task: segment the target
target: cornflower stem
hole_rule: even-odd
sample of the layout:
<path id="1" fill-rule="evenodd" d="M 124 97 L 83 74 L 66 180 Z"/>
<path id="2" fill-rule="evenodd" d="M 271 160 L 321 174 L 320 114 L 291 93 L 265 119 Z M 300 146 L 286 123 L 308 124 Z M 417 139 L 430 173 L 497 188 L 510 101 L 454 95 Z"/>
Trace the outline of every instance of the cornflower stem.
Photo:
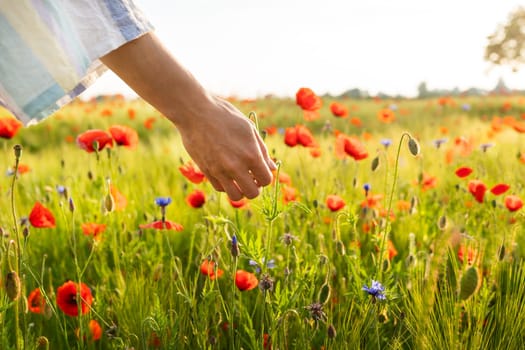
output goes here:
<path id="1" fill-rule="evenodd" d="M 14 172 L 11 185 L 10 198 L 11 213 L 13 220 L 13 228 L 15 233 L 16 241 L 16 260 L 15 271 L 17 275 L 22 277 L 21 282 L 25 279 L 21 275 L 21 266 L 22 257 L 21 242 L 20 233 L 18 227 L 18 220 L 15 208 L 15 185 L 18 173 L 19 162 L 21 155 L 21 151 L 22 149 L 20 145 L 14 145 L 15 161 Z M 15 321 L 15 341 L 16 349 L 20 350 L 21 348 L 20 340 L 22 340 L 21 335 L 19 315 L 21 298 L 20 300 L 16 300 L 14 305 Z M 25 344 L 22 344 L 22 348 L 23 348 Z M 23 288 L 20 289 L 23 291 Z"/>
<path id="2" fill-rule="evenodd" d="M 232 291 L 231 306 L 230 325 L 229 329 L 231 341 L 231 349 L 236 349 L 236 341 L 235 343 L 236 338 L 234 329 L 235 311 L 236 291 L 235 274 L 237 270 L 238 259 L 234 256 L 232 256 L 233 262 L 232 261 L 233 271 L 233 276 Z"/>
<path id="3" fill-rule="evenodd" d="M 394 175 L 390 194 L 388 204 L 386 215 L 386 220 L 387 224 L 382 234 L 380 246 L 379 257 L 376 263 L 376 270 L 377 280 L 382 280 L 383 264 L 383 259 L 385 247 L 385 243 L 391 227 L 390 213 L 391 213 L 394 194 L 397 183 L 399 165 L 399 161 L 402 143 L 406 135 L 410 140 L 411 136 L 406 132 L 404 132 L 401 137 L 398 146 L 396 154 L 396 160 L 394 168 Z"/>

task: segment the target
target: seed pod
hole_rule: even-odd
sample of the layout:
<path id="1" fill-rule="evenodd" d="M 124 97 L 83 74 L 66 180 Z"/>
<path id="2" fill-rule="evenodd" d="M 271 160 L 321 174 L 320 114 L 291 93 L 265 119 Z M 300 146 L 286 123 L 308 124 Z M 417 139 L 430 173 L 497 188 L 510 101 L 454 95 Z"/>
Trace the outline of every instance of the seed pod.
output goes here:
<path id="1" fill-rule="evenodd" d="M 15 158 L 18 159 L 21 157 L 22 153 L 22 146 L 18 144 L 16 144 L 13 148 L 14 150 Z"/>
<path id="2" fill-rule="evenodd" d="M 504 259 L 506 250 L 505 251 L 505 246 L 503 243 L 498 250 L 498 257 L 499 261 L 502 261 Z"/>
<path id="3" fill-rule="evenodd" d="M 408 147 L 411 154 L 415 156 L 419 155 L 420 151 L 420 147 L 416 140 L 414 138 L 410 137 L 408 143 Z"/>
<path id="4" fill-rule="evenodd" d="M 9 271 L 6 277 L 5 286 L 6 293 L 8 297 L 11 301 L 15 301 L 19 299 L 21 292 L 21 283 L 18 274 L 14 271 Z"/>
<path id="5" fill-rule="evenodd" d="M 371 170 L 374 171 L 378 168 L 379 164 L 379 158 L 377 155 L 372 161 L 371 166 Z"/>
<path id="6" fill-rule="evenodd" d="M 155 268 L 153 272 L 153 276 L 152 277 L 153 281 L 157 282 L 158 281 L 162 278 L 163 266 L 163 264 L 158 264 Z"/>
<path id="7" fill-rule="evenodd" d="M 444 215 L 440 217 L 438 221 L 438 228 L 442 231 L 444 231 L 446 229 L 448 221 L 446 216 Z"/>
<path id="8" fill-rule="evenodd" d="M 477 267 L 471 266 L 466 270 L 461 279 L 460 284 L 460 291 L 459 296 L 461 300 L 465 300 L 469 298 L 476 290 L 478 285 L 479 277 Z"/>
<path id="9" fill-rule="evenodd" d="M 332 324 L 328 325 L 327 334 L 330 339 L 334 339 L 335 338 L 337 334 L 335 326 Z"/>

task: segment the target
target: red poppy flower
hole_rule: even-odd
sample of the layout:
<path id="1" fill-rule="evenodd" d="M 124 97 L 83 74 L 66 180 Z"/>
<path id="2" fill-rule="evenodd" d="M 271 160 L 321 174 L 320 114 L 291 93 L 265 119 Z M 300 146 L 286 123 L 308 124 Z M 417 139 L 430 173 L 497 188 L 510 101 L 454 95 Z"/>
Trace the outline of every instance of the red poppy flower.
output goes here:
<path id="1" fill-rule="evenodd" d="M 273 135 L 277 133 L 278 131 L 277 127 L 273 125 L 271 126 L 269 126 L 265 128 L 264 129 L 267 135 Z"/>
<path id="2" fill-rule="evenodd" d="M 84 150 L 90 153 L 94 152 L 95 150 L 94 146 L 97 145 L 98 151 L 102 150 L 106 147 L 112 147 L 113 143 L 113 139 L 109 134 L 102 130 L 92 129 L 94 130 L 89 130 L 77 136 L 76 142 L 79 147 Z"/>
<path id="3" fill-rule="evenodd" d="M 156 118 L 154 117 L 148 117 L 144 122 L 144 127 L 147 129 L 151 130 L 153 128 L 153 124 L 156 122 Z"/>
<path id="4" fill-rule="evenodd" d="M 474 261 L 475 258 L 477 253 L 475 249 L 468 247 L 468 251 L 463 244 L 459 246 L 457 254 L 459 259 L 461 263 L 463 263 L 465 255 L 467 256 L 467 263 L 470 264 Z"/>
<path id="5" fill-rule="evenodd" d="M 29 215 L 29 220 L 32 226 L 36 228 L 53 228 L 56 226 L 54 217 L 51 211 L 45 207 L 39 202 L 36 202 Z"/>
<path id="6" fill-rule="evenodd" d="M 204 192 L 196 189 L 192 192 L 186 197 L 186 201 L 191 207 L 196 208 L 200 208 L 204 205 L 206 201 L 206 197 Z"/>
<path id="7" fill-rule="evenodd" d="M 314 138 L 311 132 L 306 126 L 302 125 L 297 125 L 292 128 L 285 128 L 285 137 L 284 141 L 287 146 L 293 147 L 299 144 L 305 147 L 313 147 L 317 145 L 317 143 Z"/>
<path id="8" fill-rule="evenodd" d="M 348 116 L 348 108 L 343 105 L 337 102 L 333 102 L 330 106 L 330 109 L 332 113 L 335 117 L 344 117 Z"/>
<path id="9" fill-rule="evenodd" d="M 492 187 L 490 191 L 495 195 L 499 195 L 505 193 L 510 187 L 510 186 L 506 184 L 501 183 Z"/>
<path id="10" fill-rule="evenodd" d="M 308 111 L 315 111 L 320 109 L 322 105 L 322 101 L 311 89 L 307 88 L 300 88 L 296 94 L 296 102 L 303 110 Z"/>
<path id="11" fill-rule="evenodd" d="M 479 180 L 470 180 L 468 184 L 468 189 L 470 193 L 474 196 L 477 202 L 482 203 L 484 198 L 485 193 L 487 189 L 486 185 L 481 181 Z"/>
<path id="12" fill-rule="evenodd" d="M 84 235 L 89 236 L 93 236 L 94 239 L 99 239 L 100 237 L 99 235 L 104 232 L 106 228 L 106 224 L 90 223 L 83 223 L 82 225 L 81 223 L 81 228 Z"/>
<path id="13" fill-rule="evenodd" d="M 95 320 L 90 320 L 88 326 L 91 336 L 91 340 L 94 341 L 101 339 L 102 335 L 102 329 L 99 323 Z"/>
<path id="14" fill-rule="evenodd" d="M 117 145 L 122 146 L 133 149 L 138 145 L 139 138 L 137 132 L 133 129 L 127 126 L 121 125 L 114 125 L 109 128 L 109 132 L 113 138 Z"/>
<path id="15" fill-rule="evenodd" d="M 204 173 L 201 172 L 192 162 L 188 162 L 188 163 L 179 167 L 179 170 L 182 174 L 184 176 L 191 182 L 195 184 L 199 184 L 204 181 L 205 177 Z"/>
<path id="16" fill-rule="evenodd" d="M 363 123 L 362 122 L 360 118 L 357 117 L 353 117 L 350 119 L 350 123 L 355 126 L 357 127 L 361 127 Z"/>
<path id="17" fill-rule="evenodd" d="M 110 193 L 113 198 L 115 206 L 114 209 L 118 211 L 126 208 L 128 202 L 126 196 L 119 191 L 112 183 L 110 186 Z"/>
<path id="18" fill-rule="evenodd" d="M 379 120 L 384 123 L 391 123 L 395 120 L 395 116 L 393 111 L 390 109 L 386 108 L 379 111 L 377 115 Z"/>
<path id="19" fill-rule="evenodd" d="M 322 152 L 320 148 L 316 147 L 314 148 L 310 148 L 310 155 L 314 158 L 319 158 L 322 154 Z"/>
<path id="20" fill-rule="evenodd" d="M 282 193 L 283 197 L 283 202 L 286 204 L 290 203 L 290 202 L 298 200 L 297 199 L 297 193 L 298 191 L 294 187 L 284 184 L 283 185 L 281 188 Z"/>
<path id="21" fill-rule="evenodd" d="M 237 288 L 241 291 L 248 291 L 253 289 L 257 287 L 258 285 L 258 281 L 257 277 L 253 273 L 242 270 L 237 270 L 236 273 L 235 277 L 235 281 Z"/>
<path id="22" fill-rule="evenodd" d="M 164 230 L 164 229 L 168 230 L 181 231 L 183 230 L 183 226 L 181 224 L 177 223 L 167 220 L 163 221 L 156 221 L 151 223 L 138 225 L 142 229 L 148 229 L 150 228 L 158 230 Z"/>
<path id="23" fill-rule="evenodd" d="M 523 204 L 523 202 L 520 197 L 519 197 L 515 195 L 509 195 L 505 197 L 504 201 L 505 205 L 509 211 L 513 212 L 518 210 L 522 208 Z"/>
<path id="24" fill-rule="evenodd" d="M 27 302 L 28 302 L 28 308 L 30 312 L 40 314 L 40 313 L 44 313 L 45 309 L 45 300 L 43 297 L 39 288 L 36 288 L 29 294 Z"/>
<path id="25" fill-rule="evenodd" d="M 128 118 L 131 120 L 135 119 L 136 114 L 136 110 L 132 108 L 128 108 Z"/>
<path id="26" fill-rule="evenodd" d="M 357 138 L 351 137 L 341 133 L 337 136 L 336 141 L 336 154 L 340 159 L 347 155 L 352 157 L 357 161 L 367 158 L 368 154 L 364 146 Z"/>
<path id="27" fill-rule="evenodd" d="M 285 144 L 290 147 L 294 147 L 298 144 L 298 140 L 296 128 L 294 127 L 290 127 L 285 129 L 284 140 Z"/>
<path id="28" fill-rule="evenodd" d="M 430 189 L 435 188 L 437 184 L 437 178 L 426 173 L 424 173 L 422 174 L 421 185 L 420 183 L 422 191 L 426 191 Z"/>
<path id="29" fill-rule="evenodd" d="M 345 202 L 340 196 L 336 195 L 328 195 L 326 200 L 326 204 L 329 209 L 333 212 L 339 211 L 340 209 L 344 208 L 345 204 Z"/>
<path id="30" fill-rule="evenodd" d="M 215 266 L 215 262 L 211 260 L 204 260 L 201 265 L 200 268 L 201 273 L 208 276 L 213 280 L 214 279 L 219 278 L 223 275 L 224 271 L 223 270 L 218 268 L 216 270 Z"/>
<path id="31" fill-rule="evenodd" d="M 236 201 L 232 200 L 228 197 L 229 202 L 232 207 L 235 208 L 239 208 L 239 209 L 244 207 L 248 204 L 248 200 L 246 198 L 242 198 L 241 200 Z"/>
<path id="32" fill-rule="evenodd" d="M 89 324 L 88 322 L 88 327 L 89 333 L 91 337 L 90 341 L 96 341 L 101 339 L 102 335 L 102 329 L 99 323 L 95 320 L 90 320 Z M 78 327 L 75 331 L 77 338 L 80 336 L 80 332 Z M 86 338 L 84 335 L 84 340 L 86 340 Z"/>
<path id="33" fill-rule="evenodd" d="M 383 195 L 381 194 L 373 194 L 375 195 L 369 194 L 366 198 L 361 204 L 361 207 L 374 208 L 375 208 L 379 207 L 380 203 L 380 202 L 383 198 Z"/>
<path id="34" fill-rule="evenodd" d="M 279 176 L 278 180 L 280 184 L 285 184 L 290 186 L 292 185 L 292 181 L 290 175 L 286 173 L 282 170 L 280 170 L 279 175 Z"/>
<path id="35" fill-rule="evenodd" d="M 302 125 L 297 125 L 296 127 L 298 143 L 305 147 L 312 147 L 317 145 L 317 144 L 311 132 L 306 126 Z"/>
<path id="36" fill-rule="evenodd" d="M 3 117 L 5 118 L 0 118 L 0 136 L 1 138 L 10 139 L 14 137 L 22 126 L 22 123 L 20 122 L 16 119 L 9 117 Z"/>
<path id="37" fill-rule="evenodd" d="M 18 166 L 18 174 L 23 174 L 27 173 L 31 171 L 31 169 L 28 165 L 20 163 Z M 14 173 L 14 168 L 12 170 Z"/>
<path id="38" fill-rule="evenodd" d="M 459 167 L 455 172 L 456 175 L 461 178 L 468 177 L 466 176 L 470 175 L 473 171 L 474 170 L 468 167 Z"/>
<path id="39" fill-rule="evenodd" d="M 73 316 L 78 316 L 79 310 L 79 301 L 80 303 L 80 308 L 81 314 L 85 314 L 88 312 L 93 301 L 93 297 L 89 288 L 85 283 L 81 283 L 79 288 L 78 284 L 72 281 L 67 281 L 61 286 L 57 290 L 56 297 L 56 301 L 58 306 L 66 315 Z M 79 291 L 80 288 L 80 300 L 77 299 L 77 295 Z"/>

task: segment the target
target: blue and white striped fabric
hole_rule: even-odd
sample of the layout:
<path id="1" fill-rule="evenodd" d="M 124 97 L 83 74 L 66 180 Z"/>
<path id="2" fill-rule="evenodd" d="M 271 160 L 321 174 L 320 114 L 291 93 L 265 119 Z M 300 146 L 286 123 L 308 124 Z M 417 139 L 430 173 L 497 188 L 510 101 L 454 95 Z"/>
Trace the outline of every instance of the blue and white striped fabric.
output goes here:
<path id="1" fill-rule="evenodd" d="M 0 104 L 4 106 L 25 124 L 43 119 L 77 96 L 99 77 L 107 68 L 99 61 L 100 57 L 153 29 L 149 22 L 131 0 L 0 0 Z"/>

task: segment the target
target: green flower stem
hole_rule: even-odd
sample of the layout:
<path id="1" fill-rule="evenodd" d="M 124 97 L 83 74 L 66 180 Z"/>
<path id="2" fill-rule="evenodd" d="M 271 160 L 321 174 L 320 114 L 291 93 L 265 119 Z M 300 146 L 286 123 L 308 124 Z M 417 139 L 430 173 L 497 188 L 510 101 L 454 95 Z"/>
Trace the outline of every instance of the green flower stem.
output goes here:
<path id="1" fill-rule="evenodd" d="M 383 259 L 385 248 L 385 243 L 391 227 L 390 213 L 392 209 L 392 204 L 395 190 L 397 183 L 398 174 L 399 166 L 399 161 L 401 149 L 402 144 L 405 137 L 412 138 L 407 132 L 404 132 L 401 137 L 398 146 L 396 154 L 396 160 L 394 170 L 394 174 L 393 181 L 389 198 L 387 210 L 386 215 L 386 220 L 387 224 L 382 234 L 381 241 L 380 245 L 379 258 L 376 263 L 376 280 L 382 281 Z"/>

